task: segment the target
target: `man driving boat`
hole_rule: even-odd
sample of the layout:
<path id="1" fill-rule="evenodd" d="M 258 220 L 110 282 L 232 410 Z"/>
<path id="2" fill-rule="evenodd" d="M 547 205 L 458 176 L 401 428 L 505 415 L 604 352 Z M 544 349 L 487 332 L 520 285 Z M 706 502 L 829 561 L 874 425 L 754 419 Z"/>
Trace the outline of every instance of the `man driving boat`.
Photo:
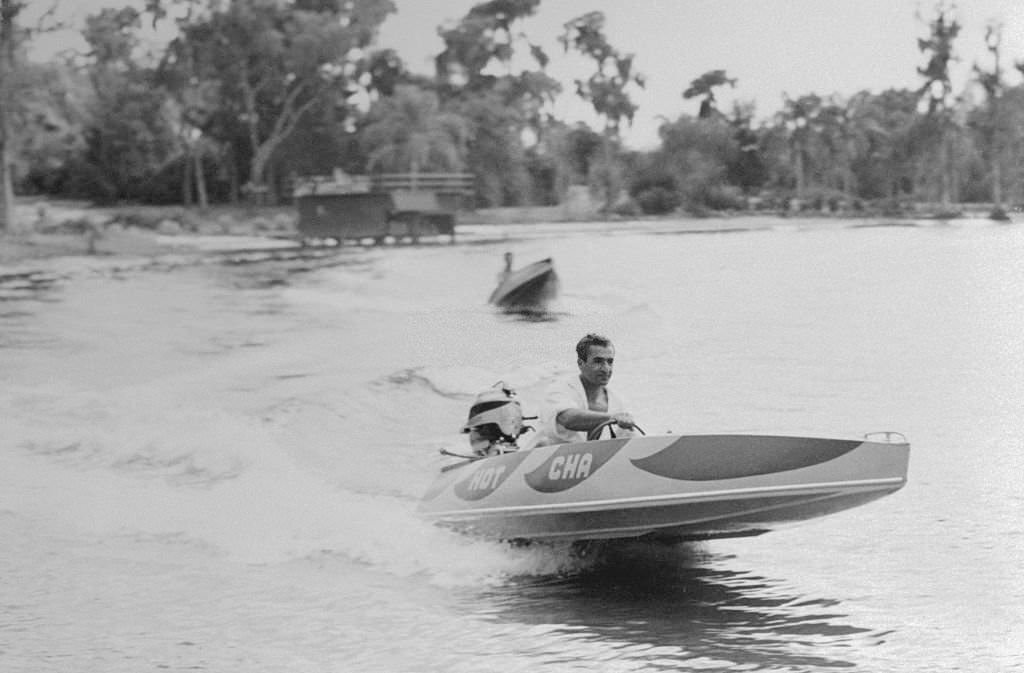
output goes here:
<path id="1" fill-rule="evenodd" d="M 612 375 L 615 355 L 615 348 L 609 338 L 590 332 L 577 342 L 576 349 L 579 374 L 570 376 L 551 385 L 546 392 L 541 419 L 542 425 L 535 445 L 540 446 L 579 441 L 585 441 L 590 431 L 610 421 L 626 431 L 624 435 L 628 437 L 636 426 L 622 398 L 607 387 Z"/>

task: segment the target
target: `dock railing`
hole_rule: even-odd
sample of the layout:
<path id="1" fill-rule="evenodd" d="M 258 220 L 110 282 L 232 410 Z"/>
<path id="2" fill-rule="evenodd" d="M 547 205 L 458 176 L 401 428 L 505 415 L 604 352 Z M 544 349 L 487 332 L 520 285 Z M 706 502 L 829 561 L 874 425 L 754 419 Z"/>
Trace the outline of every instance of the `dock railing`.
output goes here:
<path id="1" fill-rule="evenodd" d="M 371 174 L 367 176 L 373 191 L 424 191 L 449 194 L 472 195 L 474 191 L 474 176 L 470 173 L 391 173 Z"/>
<path id="2" fill-rule="evenodd" d="M 317 195 L 344 194 L 374 192 L 428 192 L 453 196 L 468 197 L 474 194 L 474 176 L 470 173 L 421 173 L 386 173 L 363 175 L 350 175 L 342 173 L 331 175 L 312 175 L 296 178 L 293 183 L 293 197 L 299 197 Z"/>

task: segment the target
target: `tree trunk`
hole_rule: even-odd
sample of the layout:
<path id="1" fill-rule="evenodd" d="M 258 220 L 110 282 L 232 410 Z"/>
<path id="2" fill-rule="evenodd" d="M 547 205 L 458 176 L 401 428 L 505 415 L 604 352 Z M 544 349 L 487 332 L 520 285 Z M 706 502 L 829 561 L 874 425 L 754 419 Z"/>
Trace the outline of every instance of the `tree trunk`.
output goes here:
<path id="1" fill-rule="evenodd" d="M 943 131 L 940 145 L 941 151 L 940 163 L 941 177 L 941 189 L 940 198 L 941 204 L 944 209 L 948 209 L 951 203 L 952 185 L 953 181 L 952 174 L 953 173 L 949 132 Z"/>
<path id="2" fill-rule="evenodd" d="M 250 162 L 250 172 L 248 184 L 250 188 L 257 190 L 263 186 L 263 175 L 265 168 L 265 162 L 259 155 L 258 146 L 253 146 L 253 157 Z"/>
<path id="3" fill-rule="evenodd" d="M 853 165 L 853 159 L 856 155 L 856 148 L 851 141 L 846 144 L 842 159 L 843 171 L 842 179 L 843 179 L 842 191 L 848 202 L 852 203 L 856 196 L 855 191 L 855 186 L 856 180 Z"/>
<path id="4" fill-rule="evenodd" d="M 796 189 L 796 196 L 802 203 L 805 193 L 805 183 L 804 160 L 802 147 L 798 145 L 796 149 L 796 178 L 797 182 Z"/>
<path id="5" fill-rule="evenodd" d="M 613 166 L 614 157 L 612 143 L 612 134 L 607 127 L 602 135 L 602 157 L 604 173 L 602 178 L 603 200 L 603 204 L 601 208 L 601 213 L 608 213 L 612 211 L 618 195 L 615 183 L 614 185 Z"/>
<path id="6" fill-rule="evenodd" d="M 192 150 L 186 143 L 181 186 L 182 203 L 186 207 L 192 206 L 192 191 L 191 187 L 192 179 Z"/>
<path id="7" fill-rule="evenodd" d="M 17 228 L 10 157 L 10 144 L 11 139 L 9 103 L 13 96 L 7 91 L 10 81 L 10 75 L 14 68 L 15 48 L 14 21 L 23 6 L 15 0 L 0 0 L 0 232 L 13 231 Z"/>
<path id="8" fill-rule="evenodd" d="M 266 169 L 267 176 L 263 201 L 260 205 L 267 205 L 274 206 L 278 205 L 278 177 L 275 165 L 272 162 Z"/>
<path id="9" fill-rule="evenodd" d="M 268 182 L 266 178 L 267 169 L 272 152 L 269 141 L 259 144 L 257 138 L 253 137 L 251 141 L 253 154 L 250 163 L 249 187 L 251 188 L 250 197 L 256 205 L 265 205 L 268 194 Z"/>
<path id="10" fill-rule="evenodd" d="M 240 188 L 236 154 L 233 146 L 229 146 L 227 166 L 229 173 L 229 186 L 230 194 L 229 199 L 232 204 L 237 204 L 239 201 L 239 192 Z"/>
<path id="11" fill-rule="evenodd" d="M 198 149 L 193 153 L 194 167 L 193 173 L 195 177 L 198 205 L 201 211 L 207 210 L 209 206 L 207 188 L 205 180 L 205 174 L 203 166 L 203 156 L 202 151 Z"/>
<path id="12" fill-rule="evenodd" d="M 16 220 L 14 196 L 12 184 L 12 180 L 6 140 L 7 131 L 0 131 L 0 233 L 7 231 L 13 232 L 18 229 Z M 0 120 L 0 124 L 5 123 Z"/>
<path id="13" fill-rule="evenodd" d="M 997 154 L 993 161 L 992 170 L 992 178 L 993 182 L 992 191 L 994 206 L 995 209 L 1002 210 L 1003 203 L 1002 172 L 1000 162 L 1000 158 Z"/>
<path id="14" fill-rule="evenodd" d="M 262 184 L 263 172 L 266 162 L 266 158 L 263 154 L 264 150 L 259 141 L 259 117 L 257 111 L 255 91 L 251 87 L 248 78 L 248 70 L 243 61 L 242 66 L 241 87 L 243 95 L 245 109 L 249 147 L 251 153 L 250 166 L 250 173 L 248 183 L 249 187 L 253 189 L 249 197 L 254 197 L 258 189 Z"/>
<path id="15" fill-rule="evenodd" d="M 276 200 L 276 181 L 272 172 L 273 166 L 271 162 L 276 149 L 288 136 L 284 134 L 269 137 L 265 142 L 259 143 L 257 138 L 253 137 L 253 153 L 250 165 L 250 184 L 259 188 L 263 193 Z"/>

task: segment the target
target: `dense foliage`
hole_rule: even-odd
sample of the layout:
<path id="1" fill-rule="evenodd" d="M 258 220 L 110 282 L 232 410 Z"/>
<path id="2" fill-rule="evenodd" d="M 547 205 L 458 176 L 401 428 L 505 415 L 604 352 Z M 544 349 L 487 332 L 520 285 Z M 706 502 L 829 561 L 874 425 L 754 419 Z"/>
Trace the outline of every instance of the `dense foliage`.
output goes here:
<path id="1" fill-rule="evenodd" d="M 33 33 L 18 24 L 24 1 L 4 0 L 0 41 L 0 176 L 20 194 L 43 194 L 112 202 L 207 204 L 248 198 L 273 203 L 288 199 L 295 177 L 329 172 L 470 171 L 475 176 L 478 207 L 558 204 L 572 185 L 589 185 L 598 203 L 623 212 L 659 213 L 743 208 L 900 209 L 922 201 L 950 208 L 963 201 L 991 202 L 998 209 L 1024 201 L 1024 84 L 1010 85 L 1006 71 L 1024 73 L 1024 61 L 1005 67 L 1000 25 L 989 26 L 986 45 L 992 63 L 976 64 L 971 88 L 955 93 L 948 76 L 961 26 L 941 1 L 921 22 L 920 51 L 919 88 L 825 97 L 809 92 L 787 100 L 771 120 L 755 123 L 752 103 L 719 110 L 715 89 L 739 86 L 723 69 L 696 74 L 681 91 L 680 108 L 696 98 L 699 111 L 662 122 L 659 148 L 639 153 L 624 149 L 619 135 L 638 110 L 630 92 L 645 83 L 633 56 L 608 43 L 601 12 L 589 12 L 565 24 L 561 40 L 566 53 L 592 63 L 592 74 L 575 82 L 575 90 L 603 120 L 604 128 L 567 124 L 549 114 L 562 86 L 545 72 L 552 57 L 521 31 L 522 22 L 536 12 L 541 0 L 489 0 L 476 4 L 459 22 L 436 29 L 444 43 L 432 75 L 411 74 L 393 49 L 377 44 L 379 26 L 396 9 L 390 0 L 147 0 L 146 9 L 105 9 L 88 18 L 83 31 L 89 52 L 44 65 L 23 58 Z M 144 50 L 139 32 L 148 25 L 173 29 L 174 37 L 155 54 Z"/>

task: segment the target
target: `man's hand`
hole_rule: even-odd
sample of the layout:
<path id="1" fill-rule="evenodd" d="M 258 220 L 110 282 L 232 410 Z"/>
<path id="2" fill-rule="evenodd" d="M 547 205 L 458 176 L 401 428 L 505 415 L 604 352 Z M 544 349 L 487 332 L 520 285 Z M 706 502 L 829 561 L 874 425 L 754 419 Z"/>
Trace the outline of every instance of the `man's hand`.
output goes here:
<path id="1" fill-rule="evenodd" d="M 635 427 L 635 423 L 631 414 L 624 412 L 612 414 L 610 420 L 614 421 L 620 427 L 628 429 L 632 429 Z"/>

